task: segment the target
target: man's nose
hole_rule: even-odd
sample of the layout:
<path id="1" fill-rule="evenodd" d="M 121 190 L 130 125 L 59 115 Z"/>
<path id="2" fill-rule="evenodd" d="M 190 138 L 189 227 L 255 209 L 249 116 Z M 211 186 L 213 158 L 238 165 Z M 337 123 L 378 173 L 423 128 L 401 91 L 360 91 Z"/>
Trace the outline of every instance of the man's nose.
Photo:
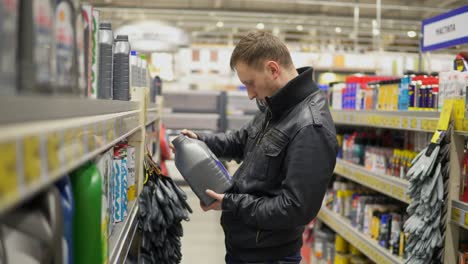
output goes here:
<path id="1" fill-rule="evenodd" d="M 248 96 L 250 100 L 251 100 L 255 99 L 256 95 L 257 94 L 252 91 L 248 89 L 247 90 Z"/>

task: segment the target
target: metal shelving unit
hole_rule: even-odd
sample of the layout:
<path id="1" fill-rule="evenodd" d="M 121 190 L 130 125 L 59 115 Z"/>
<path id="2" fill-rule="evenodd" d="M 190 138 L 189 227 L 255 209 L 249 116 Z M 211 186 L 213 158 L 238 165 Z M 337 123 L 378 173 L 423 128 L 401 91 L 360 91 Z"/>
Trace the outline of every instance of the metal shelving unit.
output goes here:
<path id="1" fill-rule="evenodd" d="M 138 200 L 130 202 L 128 208 L 131 208 L 127 216 L 124 221 L 119 223 L 115 224 L 113 232 L 109 239 L 109 264 L 116 264 L 125 263 L 126 258 L 127 256 L 138 226 Z"/>
<path id="2" fill-rule="evenodd" d="M 421 111 L 364 111 L 342 110 L 332 110 L 331 112 L 335 123 L 341 125 L 377 127 L 393 129 L 428 132 L 432 132 L 436 130 L 437 125 L 440 113 L 439 112 Z"/>
<path id="3" fill-rule="evenodd" d="M 352 226 L 348 220 L 325 207 L 322 207 L 318 215 L 318 219 L 326 223 L 327 225 L 361 251 L 369 258 L 377 263 L 382 264 L 403 264 L 404 260 L 401 258 L 392 254 L 389 250 L 382 247 L 375 241 L 360 232 Z"/>
<path id="4" fill-rule="evenodd" d="M 0 215 L 32 196 L 64 175 L 78 167 L 114 145 L 118 142 L 129 137 L 141 129 L 139 103 L 135 102 L 121 102 L 98 100 L 70 99 L 68 107 L 62 111 L 56 111 L 69 99 L 59 98 L 33 97 L 22 98 L 0 98 L 2 107 L 10 105 L 14 109 L 22 106 L 27 109 L 16 118 L 14 114 L 3 116 L 0 125 L 0 180 L 2 184 L 0 188 Z M 111 114 L 108 107 L 116 112 Z M 82 115 L 92 113 L 91 117 Z M 15 123 L 10 123 L 14 117 Z M 79 111 L 85 108 L 84 113 Z M 98 104 L 102 107 L 101 112 Z"/>
<path id="5" fill-rule="evenodd" d="M 341 159 L 337 159 L 337 161 L 334 172 L 346 178 L 384 194 L 409 204 L 410 200 L 406 192 L 410 182 L 391 176 L 377 173 L 370 171 L 363 167 Z"/>

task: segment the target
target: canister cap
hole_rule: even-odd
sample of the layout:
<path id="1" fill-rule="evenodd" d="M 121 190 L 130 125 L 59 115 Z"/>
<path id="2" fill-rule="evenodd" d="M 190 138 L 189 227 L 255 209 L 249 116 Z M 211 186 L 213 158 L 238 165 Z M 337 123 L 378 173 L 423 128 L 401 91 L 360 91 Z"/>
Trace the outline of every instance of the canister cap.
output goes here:
<path id="1" fill-rule="evenodd" d="M 112 24 L 109 22 L 101 22 L 100 25 L 99 29 L 102 30 L 112 30 Z"/>
<path id="2" fill-rule="evenodd" d="M 131 50 L 131 54 L 132 56 L 136 56 L 137 54 L 138 53 L 134 50 Z"/>
<path id="3" fill-rule="evenodd" d="M 117 41 L 127 41 L 128 43 L 128 35 L 117 35 L 116 40 Z"/>
<path id="4" fill-rule="evenodd" d="M 172 143 L 176 149 L 186 140 L 189 138 L 182 134 L 178 136 L 172 141 Z"/>

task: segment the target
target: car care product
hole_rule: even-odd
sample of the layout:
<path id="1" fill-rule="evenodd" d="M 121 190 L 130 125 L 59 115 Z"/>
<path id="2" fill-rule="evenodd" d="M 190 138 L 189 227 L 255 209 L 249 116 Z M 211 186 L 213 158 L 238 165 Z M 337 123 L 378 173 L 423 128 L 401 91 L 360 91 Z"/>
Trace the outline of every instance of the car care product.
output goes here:
<path id="1" fill-rule="evenodd" d="M 130 101 L 130 81 L 129 83 L 130 75 L 130 69 L 129 60 L 130 50 L 130 46 L 127 35 L 118 35 L 115 40 L 113 70 L 113 100 L 119 100 Z"/>
<path id="2" fill-rule="evenodd" d="M 98 97 L 100 99 L 112 99 L 113 97 L 112 83 L 113 67 L 113 36 L 112 27 L 111 23 L 101 22 L 99 32 L 99 50 L 100 48 L 99 57 L 99 74 Z"/>
<path id="3" fill-rule="evenodd" d="M 2 36 L 2 41 L 0 41 L 0 82 L 2 86 L 0 89 L 0 95 L 11 95 L 16 93 L 17 85 L 17 56 L 16 58 L 18 39 L 18 13 L 19 1 L 15 0 L 0 0 L 0 36 Z"/>

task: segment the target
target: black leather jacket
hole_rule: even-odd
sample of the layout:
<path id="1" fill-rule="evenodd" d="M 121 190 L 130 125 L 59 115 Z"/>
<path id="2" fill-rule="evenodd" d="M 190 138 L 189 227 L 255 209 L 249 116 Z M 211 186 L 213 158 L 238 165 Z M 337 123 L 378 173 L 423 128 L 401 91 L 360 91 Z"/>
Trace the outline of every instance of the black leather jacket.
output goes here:
<path id="1" fill-rule="evenodd" d="M 221 222 L 226 238 L 226 250 L 235 257 L 247 261 L 263 261 L 279 259 L 297 253 L 302 245 L 302 235 L 305 225 L 315 218 L 319 210 L 335 165 L 337 148 L 335 127 L 326 100 L 312 79 L 313 68 L 298 69 L 299 75 L 272 96 L 267 99 L 267 111 L 257 113 L 255 117 L 238 131 L 212 135 L 198 134 L 199 138 L 204 141 L 217 156 L 230 159 L 243 160 L 242 164 L 233 176 L 233 186 L 226 194 L 223 201 Z"/>

